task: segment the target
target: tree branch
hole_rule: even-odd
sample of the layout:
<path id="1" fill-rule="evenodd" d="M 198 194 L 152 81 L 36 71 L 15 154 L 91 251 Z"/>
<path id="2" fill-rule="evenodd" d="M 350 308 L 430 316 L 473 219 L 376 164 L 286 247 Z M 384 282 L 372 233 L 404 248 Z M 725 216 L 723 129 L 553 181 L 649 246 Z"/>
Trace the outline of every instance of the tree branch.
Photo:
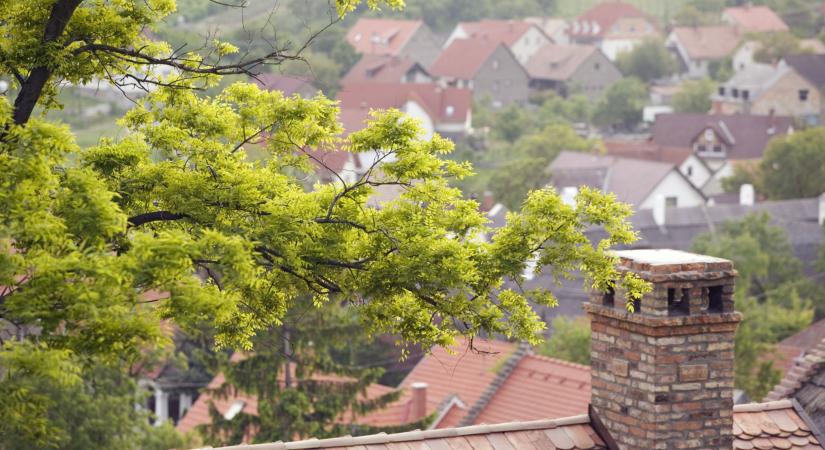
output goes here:
<path id="1" fill-rule="evenodd" d="M 148 223 L 160 221 L 173 221 L 191 217 L 187 215 L 179 213 L 174 213 L 167 211 L 155 211 L 157 212 L 146 213 L 128 218 L 129 227 L 137 227 Z"/>

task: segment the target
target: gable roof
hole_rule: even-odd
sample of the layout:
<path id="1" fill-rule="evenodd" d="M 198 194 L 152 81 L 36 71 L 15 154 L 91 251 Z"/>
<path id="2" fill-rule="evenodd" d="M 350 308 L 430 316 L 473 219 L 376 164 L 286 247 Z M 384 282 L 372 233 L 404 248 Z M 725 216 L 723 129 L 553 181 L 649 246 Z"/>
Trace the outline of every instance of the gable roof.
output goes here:
<path id="1" fill-rule="evenodd" d="M 642 204 L 666 175 L 672 172 L 678 173 L 673 164 L 662 162 L 569 151 L 562 151 L 549 167 L 552 179 L 552 184 L 558 188 L 586 185 L 607 192 L 614 192 L 619 201 L 629 203 L 637 206 Z M 642 177 L 638 176 L 639 172 L 646 175 Z"/>
<path id="2" fill-rule="evenodd" d="M 785 23 L 773 10 L 766 6 L 758 5 L 747 5 L 743 6 L 726 8 L 723 12 L 723 16 L 727 18 L 740 27 L 746 32 L 782 32 L 789 31 L 788 27 Z"/>
<path id="3" fill-rule="evenodd" d="M 792 118 L 781 116 L 764 116 L 744 114 L 724 115 L 685 113 L 657 114 L 651 135 L 653 142 L 663 147 L 684 148 L 692 148 L 693 139 L 707 128 L 712 128 L 729 143 L 730 147 L 727 152 L 727 158 L 733 160 L 757 159 L 761 158 L 768 143 L 776 136 L 787 134 L 792 127 Z"/>
<path id="4" fill-rule="evenodd" d="M 801 363 L 793 367 L 773 390 L 767 395 L 766 399 L 773 400 L 784 398 L 792 398 L 796 400 L 812 419 L 814 423 L 820 430 L 825 429 L 825 340 L 822 340 L 813 348 L 808 351 Z"/>
<path id="5" fill-rule="evenodd" d="M 734 424 L 733 430 L 734 438 L 733 449 L 763 449 L 767 450 L 778 449 L 823 449 L 815 430 L 815 426 L 805 414 L 792 402 L 787 400 L 741 405 L 734 406 L 733 414 Z"/>
<path id="6" fill-rule="evenodd" d="M 672 31 L 672 35 L 676 38 L 691 60 L 709 60 L 722 59 L 733 54 L 741 42 L 743 36 L 738 29 L 732 26 L 702 26 L 700 27 L 675 27 Z"/>
<path id="7" fill-rule="evenodd" d="M 425 68 L 412 59 L 389 55 L 364 54 L 359 60 L 348 72 L 341 81 L 341 84 L 345 84 L 357 82 L 378 82 L 401 83 L 403 77 L 412 70 L 415 69 L 428 73 Z"/>
<path id="8" fill-rule="evenodd" d="M 456 26 L 462 28 L 467 35 L 469 39 L 481 38 L 503 43 L 508 46 L 512 46 L 525 34 L 532 28 L 535 27 L 541 31 L 541 29 L 530 23 L 525 20 L 498 20 L 486 19 L 481 21 L 471 22 L 461 22 Z"/>
<path id="9" fill-rule="evenodd" d="M 796 334 L 786 338 L 777 344 L 774 352 L 766 357 L 766 360 L 774 362 L 774 367 L 782 371 L 783 377 L 798 363 L 804 358 L 805 354 L 825 339 L 825 318 L 810 325 Z"/>
<path id="10" fill-rule="evenodd" d="M 260 88 L 272 91 L 273 90 L 283 91 L 284 96 L 290 96 L 304 89 L 318 90 L 313 86 L 312 81 L 306 78 L 270 73 L 262 73 L 255 76 L 254 81 Z"/>
<path id="11" fill-rule="evenodd" d="M 398 55 L 407 44 L 420 27 L 425 26 L 421 20 L 403 20 L 360 18 L 346 35 L 346 40 L 355 48 L 356 52 L 366 54 L 379 54 Z"/>
<path id="12" fill-rule="evenodd" d="M 544 46 L 534 53 L 526 63 L 525 68 L 531 78 L 538 79 L 566 81 L 571 78 L 577 69 L 595 52 L 600 51 L 595 46 L 583 45 L 563 45 L 549 44 Z"/>
<path id="13" fill-rule="evenodd" d="M 653 23 L 652 19 L 644 12 L 632 4 L 621 1 L 605 1 L 598 4 L 584 13 L 575 21 L 572 24 L 568 31 L 571 35 L 600 37 L 606 35 L 611 29 L 612 25 L 620 19 L 629 18 L 643 18 Z"/>
<path id="14" fill-rule="evenodd" d="M 503 48 L 510 52 L 507 46 L 496 40 L 479 38 L 471 39 L 456 39 L 445 48 L 429 68 L 430 72 L 434 75 L 468 80 L 474 78 L 482 66 L 498 48 Z"/>
<path id="15" fill-rule="evenodd" d="M 359 109 L 363 110 L 378 109 L 401 108 L 408 100 L 414 100 L 426 110 L 435 123 L 447 122 L 451 123 L 464 122 L 470 113 L 472 105 L 472 92 L 466 89 L 451 87 L 443 88 L 434 83 L 374 83 L 363 82 L 359 83 L 350 83 L 343 85 L 337 96 L 342 109 Z"/>
<path id="16" fill-rule="evenodd" d="M 819 89 L 825 89 L 825 55 L 819 54 L 801 54 L 788 56 L 784 58 L 785 63 L 794 69 L 798 73 Z"/>

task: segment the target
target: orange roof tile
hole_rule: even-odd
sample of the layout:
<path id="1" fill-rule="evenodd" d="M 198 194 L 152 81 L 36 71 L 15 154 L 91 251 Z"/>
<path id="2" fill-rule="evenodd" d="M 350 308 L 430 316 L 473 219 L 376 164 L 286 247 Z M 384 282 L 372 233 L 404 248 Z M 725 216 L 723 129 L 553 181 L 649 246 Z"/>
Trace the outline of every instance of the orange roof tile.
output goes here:
<path id="1" fill-rule="evenodd" d="M 598 4 L 581 15 L 577 20 L 578 23 L 594 23 L 598 24 L 597 32 L 594 33 L 592 27 L 572 27 L 567 31 L 573 35 L 605 36 L 611 30 L 611 26 L 618 20 L 626 18 L 643 18 L 648 20 L 653 23 L 652 19 L 645 13 L 634 5 L 620 1 L 606 1 Z"/>
<path id="2" fill-rule="evenodd" d="M 465 121 L 472 107 L 472 94 L 470 90 L 450 87 L 442 88 L 434 83 L 350 83 L 343 85 L 337 96 L 342 112 L 342 122 L 344 121 L 343 112 L 362 110 L 365 118 L 369 109 L 378 109 L 401 108 L 408 100 L 414 100 L 424 108 L 435 123 L 447 122 L 452 123 L 460 123 Z"/>
<path id="3" fill-rule="evenodd" d="M 508 46 L 512 46 L 526 33 L 535 25 L 526 21 L 518 20 L 482 20 L 474 22 L 461 22 L 458 24 L 467 34 L 471 38 L 484 38 L 506 44 Z"/>
<path id="4" fill-rule="evenodd" d="M 405 75 L 418 65 L 421 71 L 427 72 L 420 64 L 410 59 L 396 56 L 384 55 L 365 54 L 359 60 L 349 71 L 341 81 L 342 85 L 351 83 L 362 82 L 400 83 Z"/>
<path id="5" fill-rule="evenodd" d="M 475 78 L 482 65 L 486 62 L 497 48 L 501 47 L 508 48 L 498 40 L 479 38 L 474 39 L 456 39 L 446 48 L 442 52 L 430 67 L 430 71 L 433 75 L 468 80 Z"/>
<path id="6" fill-rule="evenodd" d="M 355 49 L 357 53 L 370 54 L 398 55 L 423 23 L 422 21 L 360 18 L 347 34 L 346 39 Z"/>
<path id="7" fill-rule="evenodd" d="M 693 60 L 712 60 L 721 59 L 730 56 L 734 53 L 741 42 L 744 36 L 739 29 L 733 26 L 703 26 L 699 27 L 675 27 L 672 32 L 684 49 L 688 56 Z"/>
<path id="8" fill-rule="evenodd" d="M 734 407 L 734 449 L 748 450 L 755 449 L 765 450 L 780 449 L 822 449 L 822 446 L 809 425 L 795 408 L 790 400 L 779 401 L 757 404 L 738 405 Z"/>
<path id="9" fill-rule="evenodd" d="M 499 388 L 478 416 L 474 423 L 498 423 L 517 420 L 552 419 L 585 413 L 590 400 L 591 377 L 589 367 L 560 360 L 536 355 L 526 355 L 517 364 L 510 375 Z"/>
<path id="10" fill-rule="evenodd" d="M 740 26 L 744 32 L 785 32 L 790 30 L 785 23 L 773 10 L 766 6 L 756 5 L 746 5 L 746 6 L 726 8 L 722 14 L 735 24 Z"/>

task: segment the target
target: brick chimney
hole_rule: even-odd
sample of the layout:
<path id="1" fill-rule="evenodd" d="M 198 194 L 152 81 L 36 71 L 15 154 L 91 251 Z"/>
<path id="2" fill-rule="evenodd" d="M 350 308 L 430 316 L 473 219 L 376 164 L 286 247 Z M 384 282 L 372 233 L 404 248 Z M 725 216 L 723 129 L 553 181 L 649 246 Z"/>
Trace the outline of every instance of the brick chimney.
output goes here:
<path id="1" fill-rule="evenodd" d="M 629 313 L 625 307 L 625 295 L 618 286 L 615 292 L 593 294 L 585 307 L 591 319 L 592 389 L 591 401 L 593 412 L 622 450 L 685 449 L 732 449 L 733 442 L 734 334 L 741 315 L 734 311 L 733 298 L 735 271 L 730 261 L 712 257 L 671 250 L 634 250 L 617 252 L 620 272 L 633 272 L 653 285 L 653 290 L 636 303 L 635 312 Z"/>
<path id="2" fill-rule="evenodd" d="M 424 382 L 416 382 L 411 385 L 412 394 L 410 415 L 411 421 L 417 421 L 426 417 L 427 413 L 427 392 L 428 384 Z"/>

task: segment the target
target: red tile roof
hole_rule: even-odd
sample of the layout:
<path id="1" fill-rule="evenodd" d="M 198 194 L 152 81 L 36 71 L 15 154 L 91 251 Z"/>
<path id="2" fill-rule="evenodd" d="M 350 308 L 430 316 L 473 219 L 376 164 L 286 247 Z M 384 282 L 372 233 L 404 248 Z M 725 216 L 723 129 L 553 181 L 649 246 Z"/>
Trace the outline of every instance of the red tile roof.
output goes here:
<path id="1" fill-rule="evenodd" d="M 634 5 L 620 1 L 605 1 L 593 7 L 581 15 L 576 21 L 580 24 L 586 23 L 590 24 L 594 23 L 598 24 L 597 32 L 593 32 L 592 26 L 584 27 L 578 27 L 574 26 L 568 29 L 569 34 L 587 36 L 604 36 L 609 32 L 613 24 L 620 19 L 629 18 L 643 18 L 653 22 L 649 16 Z"/>
<path id="2" fill-rule="evenodd" d="M 741 27 L 742 31 L 747 32 L 785 32 L 790 30 L 785 23 L 773 10 L 766 6 L 756 5 L 746 5 L 746 6 L 726 8 L 722 14 L 735 24 Z"/>
<path id="3" fill-rule="evenodd" d="M 365 82 L 400 83 L 405 75 L 417 65 L 421 66 L 416 62 L 410 59 L 387 55 L 375 55 L 365 54 L 350 70 L 341 81 L 341 84 L 345 84 Z M 422 66 L 420 69 L 426 71 Z"/>
<path id="4" fill-rule="evenodd" d="M 423 21 L 360 18 L 347 34 L 346 39 L 355 49 L 357 53 L 370 54 L 399 55 L 402 50 L 419 28 L 423 25 Z"/>
<path id="5" fill-rule="evenodd" d="M 342 110 L 359 110 L 401 108 L 408 100 L 413 100 L 420 104 L 428 113 L 435 123 L 457 123 L 464 122 L 470 112 L 472 104 L 472 94 L 470 90 L 450 87 L 442 88 L 434 83 L 350 83 L 342 86 L 337 96 Z"/>
<path id="6" fill-rule="evenodd" d="M 467 34 L 470 39 L 478 38 L 482 38 L 503 43 L 508 46 L 512 46 L 526 33 L 535 25 L 525 21 L 517 20 L 482 20 L 474 22 L 460 22 L 457 26 L 461 27 Z"/>
<path id="7" fill-rule="evenodd" d="M 722 59 L 732 55 L 736 50 L 743 38 L 743 34 L 735 27 L 731 26 L 704 26 L 700 27 L 675 27 L 672 32 L 678 40 L 690 59 L 695 60 L 709 60 Z"/>
<path id="8" fill-rule="evenodd" d="M 780 449 L 822 449 L 823 447 L 811 429 L 811 425 L 807 423 L 796 409 L 790 400 L 779 401 L 757 404 L 738 405 L 734 407 L 734 443 L 733 448 L 746 450 L 755 449 L 765 450 Z"/>
<path id="9" fill-rule="evenodd" d="M 430 67 L 430 71 L 433 75 L 465 80 L 474 79 L 481 67 L 490 57 L 498 47 L 508 48 L 497 40 L 478 38 L 476 39 L 456 39 L 446 48 L 442 52 Z"/>
<path id="10" fill-rule="evenodd" d="M 510 421 L 534 420 L 542 418 L 551 419 L 586 413 L 590 398 L 590 367 L 536 355 L 526 355 L 518 363 L 510 375 L 498 389 L 495 394 L 477 417 L 474 423 L 500 423 Z"/>

